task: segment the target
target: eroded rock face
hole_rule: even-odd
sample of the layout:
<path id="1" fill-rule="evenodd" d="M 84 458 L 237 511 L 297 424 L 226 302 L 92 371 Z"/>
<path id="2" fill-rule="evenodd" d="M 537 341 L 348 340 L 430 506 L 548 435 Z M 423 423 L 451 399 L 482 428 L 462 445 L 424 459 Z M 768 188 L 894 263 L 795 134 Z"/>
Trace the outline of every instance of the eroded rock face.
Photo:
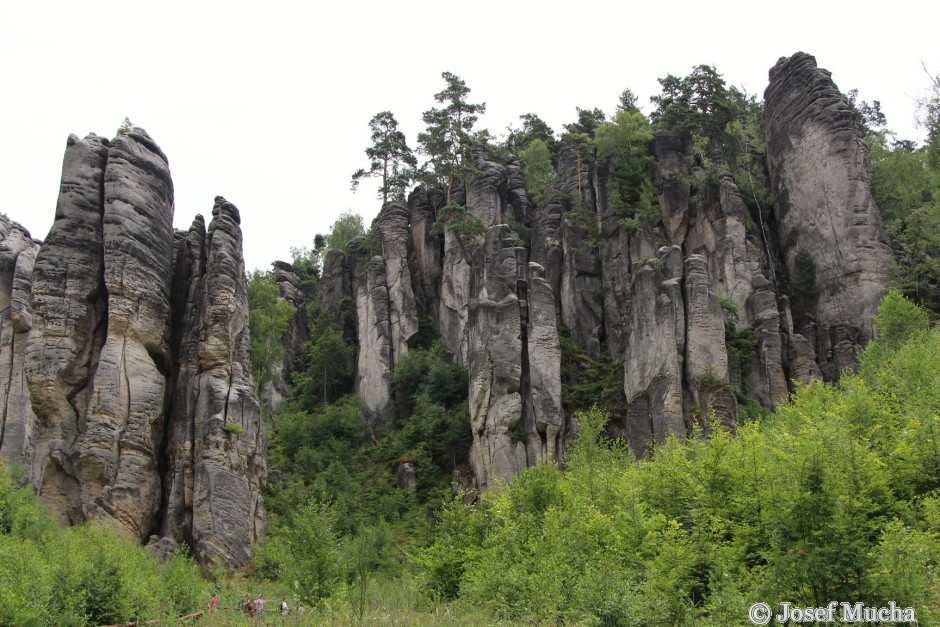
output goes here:
<path id="1" fill-rule="evenodd" d="M 396 365 L 407 352 L 409 343 L 418 332 L 418 313 L 409 258 L 410 240 L 409 211 L 403 206 L 393 201 L 384 206 L 375 222 L 375 227 L 381 241 L 389 303 L 388 318 L 390 334 L 392 364 Z"/>
<path id="2" fill-rule="evenodd" d="M 291 264 L 277 260 L 273 265 L 274 282 L 278 288 L 279 296 L 294 307 L 295 311 L 288 322 L 288 326 L 281 338 L 281 347 L 282 355 L 280 367 L 275 370 L 269 392 L 263 400 L 272 413 L 283 399 L 290 396 L 292 375 L 300 369 L 304 344 L 309 340 L 311 324 L 307 310 L 307 302 L 301 290 L 301 283 Z"/>
<path id="3" fill-rule="evenodd" d="M 788 394 L 788 381 L 837 377 L 871 336 L 871 316 L 884 288 L 889 251 L 868 187 L 867 156 L 853 117 L 830 79 L 809 55 L 797 54 L 776 64 L 766 95 L 767 154 L 747 151 L 749 171 L 696 157 L 690 136 L 680 131 L 657 131 L 648 145 L 661 215 L 655 225 L 625 219 L 624 208 L 607 199 L 611 173 L 603 158 L 563 139 L 556 157 L 556 187 L 538 207 L 528 196 L 520 163 L 474 146 L 477 175 L 454 187 L 450 198 L 484 222 L 486 237 L 470 242 L 432 229 L 445 199 L 441 190 L 415 189 L 406 205 L 387 203 L 373 224 L 374 237 L 351 240 L 346 249 L 325 255 L 320 310 L 357 349 L 354 386 L 374 419 L 391 417 L 394 368 L 431 323 L 436 324 L 449 357 L 469 370 L 470 461 L 475 489 L 490 489 L 538 463 L 562 463 L 567 439 L 576 430 L 561 392 L 562 326 L 592 361 L 622 371 L 623 401 L 612 418 L 634 452 L 640 456 L 667 438 L 706 435 L 714 423 L 734 430 L 740 394 L 771 408 Z M 248 545 L 263 534 L 264 440 L 248 370 L 247 315 L 238 210 L 218 197 L 209 228 L 199 217 L 187 233 L 171 233 L 172 191 L 165 159 L 146 134 L 136 130 L 115 140 L 69 138 L 55 226 L 33 261 L 29 237 L 0 222 L 0 297 L 12 303 L 2 326 L 0 377 L 9 382 L 8 403 L 25 398 L 15 372 L 21 359 L 35 420 L 26 412 L 21 425 L 5 414 L 0 456 L 26 456 L 29 478 L 67 523 L 102 518 L 151 543 L 162 555 L 182 541 L 194 546 L 198 558 L 239 566 L 249 560 Z M 283 297 L 302 309 L 296 279 L 285 264 L 274 270 Z M 801 295 L 797 259 L 811 259 L 818 285 Z M 303 321 L 285 335 L 285 360 L 303 342 Z M 400 485 L 409 487 L 415 470 L 402 460 Z M 772 207 L 753 191 L 763 186 L 768 171 Z M 471 487 L 465 472 L 457 470 L 460 486 Z M 287 364 L 278 384 L 286 392 Z"/>
<path id="4" fill-rule="evenodd" d="M 196 332 L 196 374 L 184 396 L 173 401 L 187 405 L 193 402 L 191 431 L 193 435 L 191 459 L 185 455 L 186 441 L 181 442 L 184 454 L 178 457 L 192 464 L 192 539 L 194 553 L 203 561 L 215 561 L 237 566 L 246 565 L 251 556 L 251 545 L 264 537 L 265 511 L 261 496 L 266 476 L 266 443 L 259 405 L 251 378 L 247 293 L 239 213 L 236 207 L 217 196 L 204 246 L 206 261 L 202 292 L 197 307 L 204 315 L 192 326 Z"/>
<path id="5" fill-rule="evenodd" d="M 9 220 L 5 215 L 0 215 L 0 392 L 0 461 L 17 462 L 31 454 L 37 429 L 37 420 L 30 403 L 24 368 L 28 334 L 32 326 L 32 319 L 30 303 L 31 277 L 39 245 L 22 226 Z"/>
<path id="6" fill-rule="evenodd" d="M 831 79 L 830 72 L 817 67 L 815 58 L 802 52 L 780 59 L 770 71 L 770 82 L 765 92 L 765 130 L 768 140 L 767 159 L 771 189 L 778 199 L 774 209 L 778 226 L 781 251 L 793 291 L 807 290 L 798 277 L 797 258 L 801 254 L 814 265 L 818 295 L 808 306 L 809 318 L 797 321 L 797 332 L 806 335 L 805 326 L 814 325 L 816 357 L 826 378 L 834 378 L 843 368 L 855 366 L 855 351 L 872 337 L 871 319 L 887 284 L 887 273 L 891 256 L 881 218 L 870 193 L 870 175 L 867 151 L 852 110 Z M 793 298 L 806 298 L 806 294 L 791 292 Z"/>
<path id="7" fill-rule="evenodd" d="M 249 561 L 251 544 L 264 534 L 264 509 L 260 497 L 265 475 L 265 444 L 257 399 L 251 382 L 246 283 L 237 208 L 217 197 L 209 230 L 199 216 L 187 233 L 173 233 L 173 188 L 166 157 L 144 130 L 135 128 L 109 142 L 96 136 L 68 138 L 55 223 L 40 248 L 17 228 L 6 227 L 0 250 L 0 298 L 10 299 L 9 314 L 4 316 L 0 351 L 9 352 L 13 367 L 6 407 L 23 406 L 16 421 L 5 420 L 0 452 L 23 465 L 31 483 L 65 525 L 98 519 L 142 541 L 149 538 L 162 547 L 188 542 L 197 558 L 239 568 Z"/>

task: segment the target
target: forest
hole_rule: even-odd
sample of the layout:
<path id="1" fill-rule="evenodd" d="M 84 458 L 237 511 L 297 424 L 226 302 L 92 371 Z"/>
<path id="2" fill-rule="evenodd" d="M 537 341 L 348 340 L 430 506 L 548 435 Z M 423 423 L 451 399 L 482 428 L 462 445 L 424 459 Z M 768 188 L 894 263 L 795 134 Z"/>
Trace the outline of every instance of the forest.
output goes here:
<path id="1" fill-rule="evenodd" d="M 859 368 L 833 381 L 802 384 L 772 412 L 738 390 L 739 424 L 727 430 L 714 415 L 701 417 L 706 427 L 635 452 L 612 426 L 626 412 L 623 381 L 609 352 L 592 357 L 561 327 L 562 401 L 579 429 L 562 462 L 535 465 L 498 489 L 477 493 L 469 487 L 468 371 L 451 360 L 434 320 L 422 315 L 416 340 L 393 370 L 391 419 L 375 421 L 353 391 L 355 335 L 320 308 L 324 259 L 356 238 L 364 251 L 380 248 L 379 236 L 354 213 L 339 214 L 330 231 L 293 250 L 292 266 L 300 281 L 311 331 L 290 384 L 291 396 L 264 410 L 268 437 L 267 538 L 254 548 L 252 564 L 238 572 L 196 566 L 184 549 L 162 565 L 144 549 L 94 522 L 62 530 L 13 467 L 0 472 L 0 625 L 77 625 L 172 619 L 202 611 L 203 624 L 231 624 L 244 619 L 238 604 L 246 597 L 264 597 L 266 610 L 255 620 L 278 622 L 282 598 L 288 603 L 287 621 L 305 624 L 413 624 L 745 625 L 753 602 L 820 608 L 835 600 L 914 608 L 919 625 L 940 621 L 940 332 L 935 324 L 940 312 L 940 82 L 933 76 L 933 95 L 919 104 L 928 140 L 924 145 L 895 137 L 878 106 L 846 93 L 870 155 L 871 191 L 893 246 L 892 284 L 874 317 L 876 336 L 858 357 Z M 627 88 L 616 112 L 577 108 L 575 121 L 558 134 L 532 112 L 500 137 L 473 127 L 486 105 L 469 102 L 470 88 L 448 71 L 413 151 L 390 111 L 380 112 L 369 122 L 373 143 L 365 151 L 368 167 L 354 171 L 352 186 L 371 176 L 380 181 L 378 201 L 403 201 L 415 184 L 444 195 L 434 229 L 453 233 L 464 255 L 471 258 L 486 227 L 462 204 L 461 194 L 478 171 L 473 146 L 519 161 L 531 202 L 541 205 L 565 194 L 555 183 L 560 141 L 576 147 L 577 158 L 608 168 L 607 198 L 626 232 L 662 230 L 650 142 L 659 130 L 682 131 L 693 145 L 695 183 L 703 190 L 731 172 L 751 213 L 760 217 L 774 201 L 761 164 L 763 103 L 727 84 L 716 69 L 702 64 L 685 77 L 666 76 L 647 116 Z M 260 396 L 271 384 L 293 306 L 279 297 L 273 270 L 249 276 L 252 376 Z M 727 353 L 744 359 L 755 351 L 754 331 L 737 329 L 737 304 L 723 299 Z M 811 301 L 816 285 L 811 266 L 792 278 L 796 291 Z M 525 223 L 509 224 L 519 242 L 531 236 Z M 587 213 L 576 194 L 565 209 L 576 216 Z M 217 593 L 219 611 L 209 613 L 207 603 Z"/>

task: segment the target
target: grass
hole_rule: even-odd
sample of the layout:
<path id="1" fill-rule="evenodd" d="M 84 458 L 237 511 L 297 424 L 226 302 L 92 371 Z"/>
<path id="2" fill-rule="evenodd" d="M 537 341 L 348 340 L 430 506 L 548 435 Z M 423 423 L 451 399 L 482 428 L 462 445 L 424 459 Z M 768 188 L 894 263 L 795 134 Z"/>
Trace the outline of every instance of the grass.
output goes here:
<path id="1" fill-rule="evenodd" d="M 405 577 L 393 579 L 370 579 L 366 593 L 363 615 L 360 620 L 358 608 L 359 590 L 352 585 L 334 595 L 320 607 L 306 607 L 303 615 L 296 614 L 297 600 L 289 586 L 275 582 L 256 582 L 245 577 L 237 575 L 218 585 L 218 612 L 204 615 L 198 624 L 212 627 L 247 623 L 261 625 L 385 625 L 430 626 L 486 625 L 491 626 L 510 625 L 514 623 L 499 620 L 493 613 L 460 601 L 433 604 L 421 593 L 415 580 Z M 255 599 L 260 592 L 265 600 L 265 611 L 251 619 L 234 607 L 248 595 Z M 287 616 L 281 616 L 278 606 L 285 595 L 291 610 Z"/>

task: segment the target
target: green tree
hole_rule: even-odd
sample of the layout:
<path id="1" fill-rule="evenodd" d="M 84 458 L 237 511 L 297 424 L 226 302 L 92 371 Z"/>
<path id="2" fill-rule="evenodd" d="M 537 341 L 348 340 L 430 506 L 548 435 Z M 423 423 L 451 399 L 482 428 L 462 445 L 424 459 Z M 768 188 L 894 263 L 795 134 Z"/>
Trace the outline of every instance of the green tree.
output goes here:
<path id="1" fill-rule="evenodd" d="M 338 218 L 331 227 L 329 234 L 325 236 L 325 247 L 327 251 L 336 250 L 345 251 L 347 245 L 353 238 L 365 235 L 365 230 L 362 217 L 358 214 L 348 211 L 344 211 Z"/>
<path id="2" fill-rule="evenodd" d="M 895 282 L 904 294 L 933 311 L 935 316 L 940 314 L 940 168 L 931 164 L 928 149 L 914 150 L 911 142 L 895 141 L 889 147 L 887 131 L 866 134 L 871 160 L 872 180 L 871 184 L 872 194 L 883 217 L 887 231 L 895 243 Z"/>
<path id="3" fill-rule="evenodd" d="M 654 128 L 686 130 L 701 143 L 700 156 L 707 160 L 709 151 L 719 150 L 723 153 L 741 151 L 728 127 L 736 120 L 745 121 L 761 108 L 753 96 L 749 97 L 733 86 L 729 88 L 722 77 L 713 66 L 697 65 L 688 76 L 681 78 L 671 75 L 658 79 L 662 89 L 662 93 L 650 98 L 656 108 L 649 116 Z"/>
<path id="4" fill-rule="evenodd" d="M 526 144 L 524 148 L 518 154 L 527 188 L 537 206 L 541 206 L 547 199 L 550 191 L 554 186 L 556 178 L 555 168 L 552 164 L 552 154 L 546 142 L 541 139 L 534 139 Z"/>
<path id="5" fill-rule="evenodd" d="M 523 124 L 520 130 L 509 129 L 506 145 L 511 153 L 520 155 L 534 141 L 539 140 L 543 142 L 553 157 L 557 149 L 557 142 L 553 129 L 537 115 L 532 112 L 519 116 Z"/>
<path id="6" fill-rule="evenodd" d="M 815 261 L 809 253 L 804 250 L 799 250 L 795 258 L 793 278 L 791 282 L 792 286 L 793 312 L 801 323 L 805 322 L 806 316 L 811 315 L 815 308 L 820 291 L 818 285 Z"/>
<path id="7" fill-rule="evenodd" d="M 640 111 L 637 104 L 638 98 L 634 92 L 629 88 L 625 88 L 618 98 L 618 104 L 617 111 L 620 112 L 635 113 Z"/>
<path id="8" fill-rule="evenodd" d="M 288 568 L 289 578 L 297 581 L 300 594 L 303 600 L 313 604 L 320 603 L 330 596 L 340 581 L 340 537 L 336 530 L 336 514 L 329 505 L 313 501 L 307 505 L 294 516 L 287 530 L 287 547 L 291 562 Z"/>
<path id="9" fill-rule="evenodd" d="M 928 136 L 927 151 L 929 162 L 933 168 L 940 170 L 940 75 L 933 75 L 923 66 L 931 82 L 931 95 L 918 100 L 922 126 L 926 129 Z"/>
<path id="10" fill-rule="evenodd" d="M 314 317 L 319 310 L 321 260 L 325 241 L 323 235 L 317 234 L 314 241 L 314 249 L 310 250 L 305 247 L 292 247 L 290 251 L 292 259 L 291 265 L 300 282 L 300 289 L 306 301 L 308 316 Z"/>
<path id="11" fill-rule="evenodd" d="M 119 127 L 117 131 L 118 135 L 124 134 L 128 132 L 133 129 L 135 125 L 129 118 L 130 117 L 125 117 Z"/>
<path id="12" fill-rule="evenodd" d="M 463 80 L 448 71 L 441 74 L 446 84 L 445 89 L 434 95 L 436 102 L 445 105 L 441 108 L 433 108 L 423 113 L 423 120 L 426 125 L 426 130 L 418 135 L 419 151 L 428 157 L 437 183 L 445 189 L 445 203 L 450 203 L 454 184 L 460 182 L 464 183 L 467 176 L 475 171 L 472 152 L 473 127 L 479 115 L 485 112 L 485 103 L 471 103 L 466 99 L 470 91 Z"/>
<path id="13" fill-rule="evenodd" d="M 321 403 L 328 403 L 349 391 L 351 384 L 350 365 L 354 350 L 345 343 L 329 313 L 321 312 L 315 320 L 311 330 L 311 340 L 304 346 L 304 370 L 294 376 L 294 386 L 302 405 L 309 410 Z"/>
<path id="14" fill-rule="evenodd" d="M 248 287 L 249 322 L 252 350 L 252 372 L 257 392 L 261 395 L 270 383 L 276 370 L 280 367 L 283 356 L 281 339 L 296 308 L 281 297 L 270 273 L 264 273 L 255 270 L 249 278 Z"/>
<path id="15" fill-rule="evenodd" d="M 463 258 L 468 265 L 472 264 L 473 254 L 481 244 L 487 230 L 486 224 L 479 217 L 472 213 L 464 206 L 456 202 L 451 201 L 439 210 L 437 218 L 432 228 L 435 232 L 442 233 L 449 231 L 454 234 Z"/>
<path id="16" fill-rule="evenodd" d="M 845 96 L 848 103 L 855 114 L 857 123 L 864 133 L 876 133 L 880 131 L 884 131 L 887 124 L 887 120 L 880 107 L 880 101 L 874 100 L 870 103 L 858 100 L 858 89 L 852 89 Z"/>
<path id="17" fill-rule="evenodd" d="M 416 174 L 417 160 L 408 145 L 404 134 L 398 130 L 398 123 L 391 111 L 384 111 L 375 115 L 370 122 L 372 146 L 366 148 L 365 152 L 370 161 L 369 170 L 359 169 L 352 176 L 352 191 L 356 191 L 361 180 L 368 177 L 381 176 L 382 183 L 377 194 L 385 204 L 390 198 L 400 202 L 404 202 L 407 189 Z"/>
<path id="18" fill-rule="evenodd" d="M 598 158 L 606 160 L 609 165 L 611 189 L 610 202 L 624 217 L 636 219 L 647 228 L 657 223 L 658 215 L 650 171 L 652 160 L 648 153 L 647 145 L 652 138 L 652 131 L 646 117 L 636 108 L 634 111 L 619 110 L 612 122 L 599 125 L 595 132 L 595 143 Z"/>
<path id="19" fill-rule="evenodd" d="M 575 108 L 578 115 L 577 122 L 565 125 L 566 132 L 569 134 L 577 134 L 584 135 L 593 139 L 595 130 L 599 125 L 604 123 L 606 119 L 604 112 L 600 108 L 589 109 Z"/>

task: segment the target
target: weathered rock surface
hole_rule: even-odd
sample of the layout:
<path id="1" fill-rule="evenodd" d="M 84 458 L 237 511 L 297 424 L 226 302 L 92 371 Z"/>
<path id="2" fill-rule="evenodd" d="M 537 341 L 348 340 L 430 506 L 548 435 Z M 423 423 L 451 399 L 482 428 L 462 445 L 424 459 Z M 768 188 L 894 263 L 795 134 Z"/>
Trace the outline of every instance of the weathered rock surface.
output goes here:
<path id="1" fill-rule="evenodd" d="M 886 287 L 891 254 L 879 213 L 870 193 L 870 173 L 866 146 L 852 110 L 831 79 L 829 72 L 818 68 L 814 57 L 798 52 L 789 58 L 781 58 L 770 71 L 770 82 L 765 92 L 765 131 L 768 139 L 767 160 L 771 190 L 778 200 L 774 206 L 781 252 L 794 290 L 805 289 L 796 276 L 796 257 L 801 253 L 808 255 L 815 267 L 818 296 L 808 312 L 816 326 L 815 355 L 826 378 L 835 378 L 843 368 L 855 366 L 855 350 L 872 337 L 871 319 Z M 799 332 L 806 320 L 797 321 Z"/>
<path id="2" fill-rule="evenodd" d="M 374 418 L 390 419 L 394 368 L 425 332 L 418 325 L 436 324 L 448 355 L 469 370 L 470 459 L 476 490 L 488 490 L 537 463 L 562 463 L 567 439 L 576 431 L 562 395 L 562 326 L 589 369 L 601 364 L 624 382 L 615 428 L 639 456 L 670 436 L 706 435 L 714 422 L 734 430 L 742 394 L 771 408 L 788 394 L 790 380 L 831 379 L 856 365 L 857 349 L 872 337 L 871 317 L 885 286 L 890 251 L 869 188 L 867 156 L 854 117 L 828 75 L 800 52 L 772 68 L 765 109 L 766 154 L 746 150 L 749 171 L 697 153 L 687 132 L 658 130 L 648 145 L 660 211 L 656 225 L 625 220 L 624 207 L 608 201 L 609 164 L 586 143 L 558 142 L 555 187 L 538 207 L 529 199 L 519 161 L 473 146 L 477 174 L 453 188 L 451 198 L 483 222 L 487 234 L 474 242 L 432 229 L 445 200 L 441 190 L 415 189 L 405 205 L 387 202 L 373 224 L 373 234 L 325 255 L 320 310 L 357 346 L 354 387 Z M 0 382 L 7 382 L 0 456 L 26 458 L 28 477 L 65 522 L 106 519 L 166 553 L 182 541 L 194 546 L 198 557 L 238 566 L 249 560 L 248 545 L 263 533 L 264 511 L 259 498 L 265 474 L 263 430 L 248 371 L 248 342 L 238 210 L 219 197 L 208 229 L 200 217 L 186 234 L 171 232 L 172 191 L 165 159 L 145 133 L 135 130 L 115 140 L 69 138 L 55 225 L 37 254 L 29 237 L 0 221 L 0 302 L 11 304 L 0 320 Z M 275 385 L 282 395 L 309 321 L 297 320 L 284 336 L 285 364 Z M 285 263 L 274 270 L 283 297 L 303 310 L 296 278 Z M 796 267 L 811 258 L 817 284 L 807 288 Z M 403 460 L 397 482 L 405 489 L 413 483 L 414 467 Z M 24 380 L 35 416 L 16 410 L 25 400 Z"/>
<path id="3" fill-rule="evenodd" d="M 27 337 L 32 325 L 30 301 L 31 287 L 31 277 L 38 245 L 23 227 L 0 214 L 0 461 L 17 462 L 31 453 L 37 426 L 37 419 L 31 407 L 25 376 L 25 361 Z"/>
<path id="4" fill-rule="evenodd" d="M 197 559 L 239 567 L 249 562 L 251 544 L 264 534 L 264 509 L 260 497 L 266 474 L 264 433 L 250 372 L 247 295 L 238 210 L 218 197 L 208 233 L 200 216 L 187 233 L 173 233 L 173 188 L 166 157 L 144 130 L 135 128 L 109 142 L 96 136 L 68 138 L 55 223 L 39 249 L 19 227 L 0 222 L 0 299 L 7 298 L 0 349 L 12 365 L 3 407 L 16 410 L 16 420 L 4 415 L 0 453 L 24 466 L 28 479 L 65 525 L 98 519 L 142 541 L 150 538 L 161 548 L 189 542 Z"/>
<path id="5" fill-rule="evenodd" d="M 353 273 L 353 289 L 355 295 L 359 334 L 358 339 L 359 349 L 355 390 L 370 411 L 382 417 L 387 417 L 388 404 L 391 397 L 391 389 L 393 365 L 393 349 L 390 316 L 390 305 L 386 274 L 386 265 L 381 255 L 376 255 L 363 264 L 357 263 Z"/>
<path id="6" fill-rule="evenodd" d="M 291 264 L 277 260 L 273 265 L 273 278 L 279 292 L 279 296 L 295 308 L 287 327 L 281 338 L 281 348 L 282 356 L 280 366 L 274 371 L 269 390 L 264 391 L 262 400 L 268 411 L 273 412 L 284 398 L 290 396 L 292 375 L 302 367 L 301 361 L 304 344 L 309 340 L 311 323 L 306 307 L 307 303 L 301 289 L 301 283 Z"/>
<path id="7" fill-rule="evenodd" d="M 388 319 L 391 336 L 391 348 L 392 366 L 396 365 L 407 352 L 409 344 L 418 332 L 418 314 L 409 259 L 410 244 L 409 211 L 404 206 L 391 201 L 383 207 L 375 221 L 375 227 L 380 240 L 385 267 L 386 286 L 389 300 Z"/>
<path id="8" fill-rule="evenodd" d="M 250 345 L 246 284 L 239 213 L 236 207 L 217 196 L 203 249 L 206 261 L 201 293 L 196 295 L 196 310 L 203 315 L 192 324 L 196 340 L 188 342 L 196 350 L 195 377 L 177 389 L 183 393 L 173 399 L 173 405 L 182 404 L 187 410 L 176 414 L 190 417 L 192 440 L 170 441 L 167 448 L 178 447 L 183 450 L 177 457 L 182 463 L 184 478 L 190 465 L 192 478 L 192 541 L 194 553 L 203 561 L 218 561 L 239 567 L 250 560 L 251 544 L 260 540 L 264 535 L 265 512 L 261 496 L 266 476 L 266 444 L 260 409 L 251 378 Z M 186 520 L 190 509 L 184 505 L 182 519 Z M 172 526 L 179 524 L 178 519 L 166 523 Z"/>
<path id="9" fill-rule="evenodd" d="M 470 454 L 471 464 L 480 489 L 494 488 L 498 482 L 510 480 L 527 467 L 526 443 L 520 435 L 524 432 L 523 415 L 522 359 L 523 351 L 522 315 L 516 281 L 524 277 L 519 263 L 526 263 L 525 250 L 514 246 L 508 227 L 500 225 L 489 230 L 471 286 L 478 299 L 470 308 L 468 324 L 469 346 L 469 389 L 470 423 L 474 439 Z"/>

